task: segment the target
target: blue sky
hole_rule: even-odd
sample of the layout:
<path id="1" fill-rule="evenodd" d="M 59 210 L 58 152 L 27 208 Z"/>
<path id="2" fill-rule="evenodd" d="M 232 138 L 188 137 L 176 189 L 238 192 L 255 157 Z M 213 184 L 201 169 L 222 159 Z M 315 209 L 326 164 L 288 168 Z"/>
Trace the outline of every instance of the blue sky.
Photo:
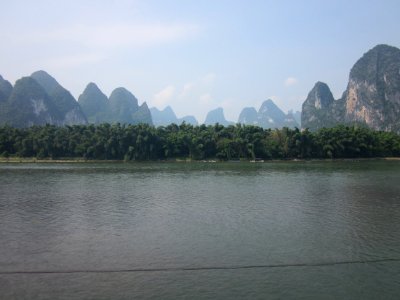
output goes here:
<path id="1" fill-rule="evenodd" d="M 54 1 L 46 0 L 28 1 L 1 1 L 0 20 L 0 74 L 13 83 L 19 78 L 40 69 L 45 70 L 53 76 L 77 98 L 89 82 L 95 82 L 108 96 L 115 87 L 123 86 L 130 90 L 140 101 L 161 109 L 170 104 L 179 117 L 191 114 L 203 122 L 207 111 L 223 106 L 227 120 L 237 121 L 241 108 L 251 106 L 258 108 L 264 100 L 270 98 L 285 111 L 291 109 L 298 110 L 316 81 L 324 81 L 329 85 L 335 97 L 339 98 L 346 87 L 350 68 L 362 54 L 377 44 L 386 43 L 400 48 L 400 17 L 400 1 L 217 1 L 148 1 L 121 0 L 117 1 Z"/>

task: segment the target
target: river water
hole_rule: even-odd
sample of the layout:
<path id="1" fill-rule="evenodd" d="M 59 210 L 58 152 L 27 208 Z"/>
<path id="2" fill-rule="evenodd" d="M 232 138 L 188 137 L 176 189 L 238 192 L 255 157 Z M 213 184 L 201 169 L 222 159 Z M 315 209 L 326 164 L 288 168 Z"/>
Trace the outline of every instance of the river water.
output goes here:
<path id="1" fill-rule="evenodd" d="M 0 299 L 399 299 L 400 291 L 400 161 L 336 161 L 328 162 L 203 163 L 176 163 L 0 164 Z"/>

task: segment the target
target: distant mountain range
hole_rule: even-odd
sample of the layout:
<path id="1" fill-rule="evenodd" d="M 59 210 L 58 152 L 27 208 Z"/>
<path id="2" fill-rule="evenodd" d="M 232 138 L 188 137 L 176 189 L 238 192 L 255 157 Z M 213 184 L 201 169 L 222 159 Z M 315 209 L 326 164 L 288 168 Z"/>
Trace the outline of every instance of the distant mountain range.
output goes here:
<path id="1" fill-rule="evenodd" d="M 138 101 L 134 95 L 126 89 L 122 87 L 117 88 L 113 90 L 109 98 L 104 94 L 100 90 L 95 83 L 89 83 L 81 95 L 79 96 L 78 101 L 87 117 L 89 122 L 97 124 L 106 122 L 111 123 L 139 124 L 140 123 L 153 124 L 151 114 L 146 102 L 139 106 Z"/>
<path id="2" fill-rule="evenodd" d="M 317 130 L 323 127 L 330 127 L 340 124 L 357 124 L 363 126 L 367 126 L 376 130 L 400 132 L 400 49 L 386 45 L 378 45 L 363 55 L 355 64 L 350 71 L 349 80 L 347 88 L 340 99 L 335 100 L 327 84 L 321 82 L 317 82 L 309 94 L 302 107 L 302 127 L 312 130 Z"/>
<path id="3" fill-rule="evenodd" d="M 79 97 L 77 101 L 68 90 L 61 86 L 54 78 L 44 71 L 38 71 L 28 76 L 17 80 L 14 86 L 0 76 L 0 125 L 6 124 L 16 127 L 25 127 L 49 124 L 60 125 L 111 123 L 132 124 L 144 123 L 157 126 L 166 126 L 173 123 L 178 124 L 185 123 L 197 126 L 199 123 L 194 116 L 186 116 L 179 119 L 169 105 L 161 111 L 155 107 L 149 109 L 145 101 L 139 106 L 137 98 L 129 91 L 122 87 L 114 89 L 108 98 L 95 83 L 89 83 Z M 277 128 L 285 126 L 294 127 L 299 125 L 292 113 L 286 114 L 275 105 L 272 100 L 266 100 L 258 112 L 253 108 L 245 108 L 240 115 L 238 123 L 261 126 L 265 128 Z M 226 120 L 222 108 L 216 108 L 207 114 L 204 124 L 211 125 L 218 123 L 225 126 L 233 125 L 236 123 Z"/>
<path id="4" fill-rule="evenodd" d="M 52 124 L 61 126 L 66 125 L 109 122 L 110 123 L 123 123 L 134 124 L 143 123 L 152 124 L 152 120 L 150 112 L 145 102 L 140 106 L 138 106 L 138 101 L 129 91 L 124 88 L 117 88 L 111 93 L 110 98 L 103 94 L 99 88 L 93 83 L 89 83 L 79 98 L 77 102 L 70 92 L 60 85 L 54 78 L 44 71 L 37 71 L 28 77 L 24 77 L 16 81 L 14 87 L 0 76 L 0 125 L 5 124 L 16 127 L 27 127 L 35 125 L 39 125 Z"/>
<path id="5" fill-rule="evenodd" d="M 217 123 L 224 126 L 234 125 L 234 122 L 231 122 L 226 120 L 224 115 L 223 108 L 220 107 L 210 111 L 207 115 L 204 124 L 207 125 L 213 125 Z"/>
<path id="6" fill-rule="evenodd" d="M 294 113 L 290 111 L 287 115 L 270 99 L 263 103 L 258 113 L 255 108 L 249 107 L 243 109 L 240 115 L 237 123 L 259 126 L 265 128 L 280 128 L 285 126 L 291 128 L 300 127 L 299 121 L 301 113 L 299 112 Z M 179 124 L 183 122 L 194 125 L 198 124 L 197 120 L 192 116 L 187 116 L 183 118 L 177 118 L 173 110 L 169 105 L 164 110 L 160 110 L 154 107 L 150 109 L 152 116 L 153 122 L 155 126 L 165 126 L 172 123 Z M 223 108 L 219 107 L 208 112 L 204 122 L 205 125 L 213 125 L 217 123 L 224 126 L 234 125 L 236 123 L 225 119 Z"/>
<path id="7" fill-rule="evenodd" d="M 400 132 L 400 49 L 386 45 L 378 45 L 363 55 L 351 69 L 347 88 L 340 99 L 335 100 L 327 84 L 318 81 L 309 93 L 302 106 L 302 113 L 290 111 L 286 115 L 271 99 L 265 100 L 257 111 L 254 107 L 246 107 L 241 111 L 237 123 L 260 126 L 264 128 L 300 127 L 315 130 L 325 127 L 330 127 L 340 124 L 367 126 L 376 130 Z M 95 83 L 89 83 L 77 101 L 68 90 L 63 87 L 52 77 L 44 71 L 38 71 L 29 76 L 17 80 L 14 86 L 0 75 L 0 125 L 6 124 L 16 127 L 26 127 L 37 125 L 53 124 L 57 126 L 92 123 L 96 124 L 106 122 L 132 124 L 145 123 L 157 126 L 165 126 L 172 123 L 179 124 L 183 122 L 194 125 L 199 123 L 192 115 L 178 118 L 170 106 L 162 110 L 153 107 L 149 109 L 145 101 L 140 106 L 136 97 L 126 89 L 122 87 L 116 88 L 108 98 L 98 87 Z M 236 124 L 225 119 L 223 108 L 217 108 L 208 112 L 204 124 L 211 125 L 218 123 L 226 126 Z"/>
<path id="8" fill-rule="evenodd" d="M 34 125 L 41 125 L 50 124 L 61 125 L 86 124 L 87 120 L 79 105 L 70 93 L 65 89 L 53 78 L 43 71 L 33 73 L 31 77 L 24 77 L 16 81 L 14 87 L 7 81 L 0 77 L 0 124 L 6 124 L 16 127 L 26 127 Z"/>
<path id="9" fill-rule="evenodd" d="M 198 123 L 195 117 L 193 116 L 186 116 L 182 118 L 178 118 L 170 106 L 167 106 L 164 110 L 160 110 L 155 107 L 150 108 L 151 116 L 152 116 L 153 124 L 156 126 L 166 126 L 173 123 L 176 124 L 180 124 L 184 122 L 188 124 L 194 125 L 198 125 Z"/>
<path id="10" fill-rule="evenodd" d="M 265 128 L 275 128 L 290 127 L 288 128 L 301 127 L 294 115 L 292 111 L 286 114 L 270 99 L 264 101 L 258 111 L 252 107 L 247 107 L 243 109 L 239 116 L 238 123 L 249 125 L 256 125 Z M 301 113 L 298 111 L 297 115 Z"/>

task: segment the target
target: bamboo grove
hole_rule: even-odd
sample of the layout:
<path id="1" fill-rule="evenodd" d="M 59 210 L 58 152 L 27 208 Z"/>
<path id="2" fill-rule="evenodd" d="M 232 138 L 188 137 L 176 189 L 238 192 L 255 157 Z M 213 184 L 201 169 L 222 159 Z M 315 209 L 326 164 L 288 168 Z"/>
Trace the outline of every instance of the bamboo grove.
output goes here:
<path id="1" fill-rule="evenodd" d="M 400 156 L 400 136 L 394 133 L 374 131 L 363 127 L 341 125 L 333 128 L 325 128 L 315 132 L 304 130 L 284 128 L 280 129 L 264 129 L 256 126 L 238 125 L 225 127 L 218 124 L 211 126 L 202 125 L 194 126 L 184 123 L 180 125 L 173 124 L 163 127 L 155 127 L 143 124 L 135 125 L 108 124 L 96 125 L 79 125 L 59 127 L 50 125 L 25 128 L 15 128 L 7 126 L 0 127 L 0 156 L 5 157 L 28 157 L 60 159 L 79 158 L 90 160 L 122 160 L 129 161 L 183 159 L 201 160 L 208 159 L 228 160 L 277 159 L 347 158 Z"/>

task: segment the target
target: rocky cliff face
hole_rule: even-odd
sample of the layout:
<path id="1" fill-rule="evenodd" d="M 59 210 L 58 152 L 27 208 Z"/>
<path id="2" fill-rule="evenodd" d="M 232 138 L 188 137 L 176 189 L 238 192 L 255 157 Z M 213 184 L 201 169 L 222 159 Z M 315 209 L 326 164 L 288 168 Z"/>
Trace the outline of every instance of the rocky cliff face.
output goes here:
<path id="1" fill-rule="evenodd" d="M 400 108 L 400 49 L 385 45 L 378 45 L 363 55 L 356 63 L 350 71 L 349 82 L 346 90 L 341 99 L 335 100 L 326 84 L 318 82 L 314 87 L 303 104 L 302 117 L 302 127 L 312 130 L 316 130 L 323 127 L 330 127 L 340 123 L 347 124 L 363 124 L 376 130 L 395 131 L 400 133 L 400 122 L 399 118 Z"/>
<path id="2" fill-rule="evenodd" d="M 358 122 L 363 123 L 376 130 L 394 131 L 399 131 L 400 127 L 400 121 L 399 117 L 400 109 L 400 49 L 385 45 L 378 45 L 363 55 L 351 69 L 349 81 L 347 89 L 344 95 L 345 109 L 344 122 Z"/>
<path id="3" fill-rule="evenodd" d="M 309 93 L 307 97 L 302 106 L 302 110 L 301 121 L 302 127 L 307 128 L 311 130 L 317 130 L 323 127 L 332 126 L 337 122 L 333 116 L 333 110 L 335 105 L 335 101 L 333 96 L 327 84 L 321 82 L 317 82 L 313 88 Z"/>
<path id="4" fill-rule="evenodd" d="M 63 125 L 63 117 L 54 104 L 49 96 L 41 85 L 37 81 L 30 77 L 23 77 L 16 82 L 8 100 L 6 105 L 2 108 L 5 110 L 0 123 L 16 127 L 27 127 L 35 125 L 44 125 L 46 124 Z"/>
<path id="5" fill-rule="evenodd" d="M 52 77 L 44 71 L 37 71 L 30 76 L 37 81 L 44 89 L 50 97 L 52 102 L 56 107 L 60 114 L 62 119 L 61 124 L 64 125 L 87 124 L 87 119 L 80 106 L 70 92 L 63 87 Z"/>

